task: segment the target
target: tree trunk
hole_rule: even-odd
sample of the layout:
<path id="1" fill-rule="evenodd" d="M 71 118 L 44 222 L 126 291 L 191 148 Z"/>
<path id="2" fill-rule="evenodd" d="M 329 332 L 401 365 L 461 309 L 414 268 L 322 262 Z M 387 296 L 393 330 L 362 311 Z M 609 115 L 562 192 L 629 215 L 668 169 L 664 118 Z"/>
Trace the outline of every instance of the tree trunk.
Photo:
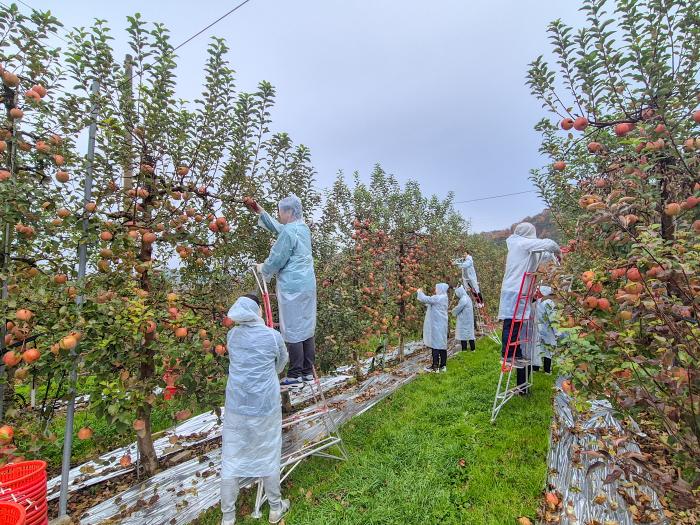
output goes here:
<path id="1" fill-rule="evenodd" d="M 402 298 L 399 303 L 399 318 L 398 322 L 399 336 L 399 362 L 403 362 L 404 358 L 404 323 L 406 304 L 404 299 Z M 402 241 L 399 246 L 398 276 L 399 284 L 399 289 L 403 295 L 404 292 L 405 284 L 403 260 L 405 255 L 405 247 Z"/>
<path id="2" fill-rule="evenodd" d="M 151 425 L 151 407 L 147 404 L 137 410 L 137 416 L 145 423 L 145 427 L 143 431 L 137 433 L 137 443 L 141 465 L 143 466 L 145 474 L 150 477 L 154 475 L 158 468 L 158 460 L 153 441 Z"/>
<path id="3" fill-rule="evenodd" d="M 151 424 L 151 405 L 144 403 L 137 411 L 137 416 L 145 422 L 145 429 L 137 434 L 137 443 L 140 456 L 146 475 L 150 476 L 154 475 L 158 468 L 158 461 L 153 442 Z M 155 375 L 156 369 L 153 345 L 155 333 L 145 333 L 139 372 L 139 378 L 143 385 L 150 385 Z M 142 240 L 139 258 L 144 263 L 151 261 L 152 257 L 152 246 Z M 150 280 L 148 271 L 143 271 L 140 281 L 140 288 L 150 293 Z M 149 205 L 153 194 L 154 184 L 147 183 L 145 188 L 149 189 L 150 195 L 144 204 Z M 150 224 L 150 214 L 144 211 L 144 224 Z"/>

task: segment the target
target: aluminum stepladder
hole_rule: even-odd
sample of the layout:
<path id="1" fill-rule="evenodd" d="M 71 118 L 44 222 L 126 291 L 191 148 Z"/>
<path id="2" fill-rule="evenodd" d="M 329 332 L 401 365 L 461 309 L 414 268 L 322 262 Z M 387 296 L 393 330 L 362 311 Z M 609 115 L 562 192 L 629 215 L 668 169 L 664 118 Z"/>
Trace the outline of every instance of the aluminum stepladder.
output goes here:
<path id="1" fill-rule="evenodd" d="M 532 358 L 537 340 L 537 325 L 535 321 L 536 309 L 531 303 L 538 286 L 538 267 L 543 251 L 531 251 L 529 257 L 527 269 L 522 278 L 507 339 L 506 347 L 501 363 L 501 369 L 496 393 L 492 409 L 491 422 L 495 421 L 504 405 L 515 395 L 528 393 L 532 387 Z M 511 386 L 513 369 L 524 369 L 525 381 L 519 385 Z M 517 347 L 521 347 L 522 357 L 516 358 Z M 516 324 L 520 328 L 517 335 L 513 338 L 513 334 Z"/>
<path id="2" fill-rule="evenodd" d="M 464 284 L 463 285 L 469 292 L 472 299 L 475 314 L 476 328 L 478 334 L 483 336 L 484 335 L 499 345 L 501 345 L 501 338 L 496 325 L 486 308 L 485 302 L 479 303 L 476 293 L 468 284 L 464 278 L 463 280 Z"/>
<path id="3" fill-rule="evenodd" d="M 338 430 L 338 426 L 333 418 L 332 411 L 329 407 L 318 375 L 314 366 L 313 371 L 314 379 L 312 383 L 306 383 L 303 388 L 310 387 L 313 401 L 311 410 L 307 409 L 303 410 L 298 414 L 293 414 L 283 419 L 282 424 L 282 430 L 290 429 L 296 425 L 310 424 L 317 420 L 321 421 L 325 435 L 322 439 L 305 442 L 301 449 L 292 451 L 282 455 L 281 464 L 280 481 L 284 482 L 303 460 L 311 456 L 315 456 L 342 461 L 347 460 L 348 454 Z M 252 267 L 252 271 L 262 296 L 265 321 L 268 327 L 274 327 L 270 297 L 266 281 L 257 271 L 256 267 Z M 258 479 L 255 505 L 251 517 L 258 519 L 262 517 L 261 507 L 267 500 L 262 481 Z M 340 452 L 335 454 L 328 450 L 335 446 Z M 290 391 L 284 387 L 282 391 Z"/>

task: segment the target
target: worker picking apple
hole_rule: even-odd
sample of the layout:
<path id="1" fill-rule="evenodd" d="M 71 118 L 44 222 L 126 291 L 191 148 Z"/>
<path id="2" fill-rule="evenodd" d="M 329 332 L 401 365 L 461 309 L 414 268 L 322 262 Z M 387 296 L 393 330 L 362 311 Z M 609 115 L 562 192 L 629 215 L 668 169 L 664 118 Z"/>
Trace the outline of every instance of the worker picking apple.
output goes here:
<path id="1" fill-rule="evenodd" d="M 249 197 L 243 199 L 244 205 L 259 216 L 258 224 L 277 237 L 268 257 L 264 262 L 257 265 L 258 270 L 268 282 L 276 276 L 276 294 L 279 312 L 280 331 L 288 349 L 290 362 L 287 375 L 281 382 L 282 386 L 297 389 L 314 380 L 316 311 L 317 298 L 310 229 L 304 222 L 301 199 L 292 194 L 278 202 L 278 221 L 260 207 L 256 201 Z"/>
<path id="2" fill-rule="evenodd" d="M 431 372 L 446 372 L 448 329 L 448 305 L 449 301 L 447 293 L 449 289 L 449 285 L 445 283 L 438 283 L 435 287 L 435 295 L 427 296 L 422 289 L 417 289 L 417 300 L 427 305 L 423 329 L 423 342 L 425 346 L 431 349 L 432 355 L 432 365 L 425 370 Z"/>

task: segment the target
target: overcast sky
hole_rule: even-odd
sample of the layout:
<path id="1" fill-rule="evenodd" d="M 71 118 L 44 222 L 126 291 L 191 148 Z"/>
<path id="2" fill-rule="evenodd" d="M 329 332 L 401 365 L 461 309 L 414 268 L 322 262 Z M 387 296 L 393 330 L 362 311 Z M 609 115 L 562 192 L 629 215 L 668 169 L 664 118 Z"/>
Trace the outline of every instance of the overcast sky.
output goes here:
<path id="1" fill-rule="evenodd" d="M 294 140 L 310 146 L 320 185 L 327 187 L 341 169 L 348 175 L 357 169 L 366 177 L 377 161 L 401 180 L 418 179 L 425 191 L 443 196 L 452 190 L 460 201 L 532 189 L 527 172 L 542 163 L 537 152 L 539 138 L 532 128 L 544 113 L 524 84 L 527 64 L 540 54 L 549 54 L 546 25 L 557 17 L 577 25 L 582 19 L 577 2 L 567 0 L 254 0 L 178 51 L 180 91 L 182 98 L 193 98 L 199 92 L 204 51 L 211 35 L 224 37 L 231 48 L 230 59 L 237 73 L 239 90 L 253 90 L 260 79 L 269 80 L 277 89 L 277 105 L 273 112 L 273 130 L 289 132 Z M 114 31 L 116 49 L 124 52 L 126 16 L 139 11 L 146 20 L 163 22 L 171 30 L 175 46 L 240 2 L 216 0 L 183 1 L 179 0 L 26 0 L 34 8 L 49 9 L 67 26 L 90 25 L 94 18 L 106 19 Z M 477 231 L 500 229 L 544 207 L 536 195 L 530 194 L 456 205 Z"/>

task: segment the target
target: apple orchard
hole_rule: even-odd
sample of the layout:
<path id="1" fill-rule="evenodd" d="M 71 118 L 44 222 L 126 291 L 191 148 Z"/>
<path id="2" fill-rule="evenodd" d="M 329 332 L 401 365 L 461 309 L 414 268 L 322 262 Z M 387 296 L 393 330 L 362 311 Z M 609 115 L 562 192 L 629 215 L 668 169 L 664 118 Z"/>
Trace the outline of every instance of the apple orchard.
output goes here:
<path id="1" fill-rule="evenodd" d="M 272 126 L 275 89 L 263 80 L 252 92 L 239 91 L 224 40 L 211 39 L 201 73 L 201 93 L 190 102 L 177 95 L 176 57 L 168 29 L 133 16 L 127 22 L 128 57 L 115 56 L 112 31 L 100 20 L 90 28 L 67 30 L 49 13 L 22 14 L 14 5 L 0 11 L 0 68 L 4 114 L 0 134 L 0 182 L 2 237 L 3 425 L 0 431 L 3 458 L 44 457 L 56 468 L 63 427 L 61 403 L 72 387 L 91 398 L 77 414 L 75 460 L 137 438 L 140 462 L 148 475 L 159 469 L 151 435 L 177 421 L 222 406 L 227 367 L 225 335 L 232 323 L 224 316 L 236 296 L 255 290 L 250 266 L 265 259 L 272 242 L 242 202 L 250 196 L 272 213 L 278 200 L 293 192 L 301 198 L 312 235 L 318 287 L 318 364 L 325 370 L 373 356 L 420 335 L 423 311 L 414 298 L 417 287 L 430 290 L 437 281 L 459 284 L 459 274 L 452 261 L 469 249 L 476 262 L 487 306 L 497 306 L 506 246 L 468 232 L 468 225 L 455 210 L 451 193 L 444 199 L 424 195 L 416 181 L 402 185 L 377 164 L 367 182 L 340 174 L 330 189 L 318 189 L 309 149 Z M 527 86 L 552 116 L 536 125 L 543 138 L 540 152 L 552 161 L 530 175 L 570 247 L 562 265 L 545 278 L 553 283 L 569 282 L 560 276 L 575 275 L 572 287 L 558 287 L 559 328 L 568 335 L 557 351 L 558 372 L 571 377 L 565 384 L 584 411 L 587 399 L 608 398 L 620 415 L 638 423 L 648 439 L 641 456 L 613 454 L 619 477 L 641 463 L 658 486 L 680 503 L 690 501 L 700 479 L 700 354 L 698 316 L 700 293 L 700 22 L 696 2 L 584 0 L 585 26 L 576 30 L 557 20 L 548 29 L 556 72 L 542 56 L 529 65 Z M 80 247 L 87 250 L 87 273 L 78 275 Z M 94 159 L 86 153 L 90 125 L 95 129 Z M 70 373 L 75 365 L 79 376 L 73 386 Z"/>
<path id="2" fill-rule="evenodd" d="M 308 147 L 294 144 L 288 134 L 270 132 L 275 90 L 263 81 L 254 92 L 237 92 L 225 42 L 212 38 L 203 69 L 201 94 L 191 103 L 176 95 L 175 56 L 168 31 L 160 24 L 147 24 L 137 15 L 128 19 L 129 58 L 117 59 L 111 46 L 111 32 L 103 23 L 67 32 L 52 15 L 36 12 L 26 17 L 14 6 L 0 14 L 4 120 L 0 145 L 0 186 L 3 232 L 2 307 L 6 322 L 3 329 L 4 399 L 3 455 L 10 460 L 23 456 L 55 458 L 62 431 L 59 400 L 68 394 L 72 364 L 78 366 L 77 393 L 90 395 L 89 406 L 77 415 L 76 433 L 79 440 L 95 442 L 94 448 L 78 441 L 75 449 L 84 455 L 136 436 L 141 463 L 148 474 L 158 467 L 151 434 L 160 428 L 222 405 L 227 366 L 225 335 L 232 323 L 224 315 L 237 295 L 254 289 L 250 266 L 266 257 L 272 240 L 257 229 L 255 216 L 246 210 L 241 201 L 249 195 L 273 213 L 278 200 L 292 192 L 300 196 L 313 231 L 319 294 L 319 361 L 324 369 L 363 358 L 378 346 L 399 342 L 418 333 L 422 321 L 411 296 L 417 288 L 441 280 L 457 281 L 459 275 L 446 257 L 438 264 L 427 254 L 440 252 L 457 258 L 467 241 L 467 226 L 448 200 L 424 197 L 415 182 L 403 188 L 377 165 L 368 186 L 357 179 L 349 186 L 341 175 L 324 199 L 315 185 Z M 86 155 L 89 124 L 96 123 L 94 161 Z M 79 245 L 87 247 L 87 275 L 78 278 Z M 474 250 L 498 250 L 476 236 L 471 243 Z M 27 409 L 30 385 L 35 387 L 35 410 Z M 59 36 L 68 43 L 61 48 L 53 46 Z M 86 200 L 88 174 L 92 183 Z M 124 457 L 123 466 L 137 458 Z"/>

